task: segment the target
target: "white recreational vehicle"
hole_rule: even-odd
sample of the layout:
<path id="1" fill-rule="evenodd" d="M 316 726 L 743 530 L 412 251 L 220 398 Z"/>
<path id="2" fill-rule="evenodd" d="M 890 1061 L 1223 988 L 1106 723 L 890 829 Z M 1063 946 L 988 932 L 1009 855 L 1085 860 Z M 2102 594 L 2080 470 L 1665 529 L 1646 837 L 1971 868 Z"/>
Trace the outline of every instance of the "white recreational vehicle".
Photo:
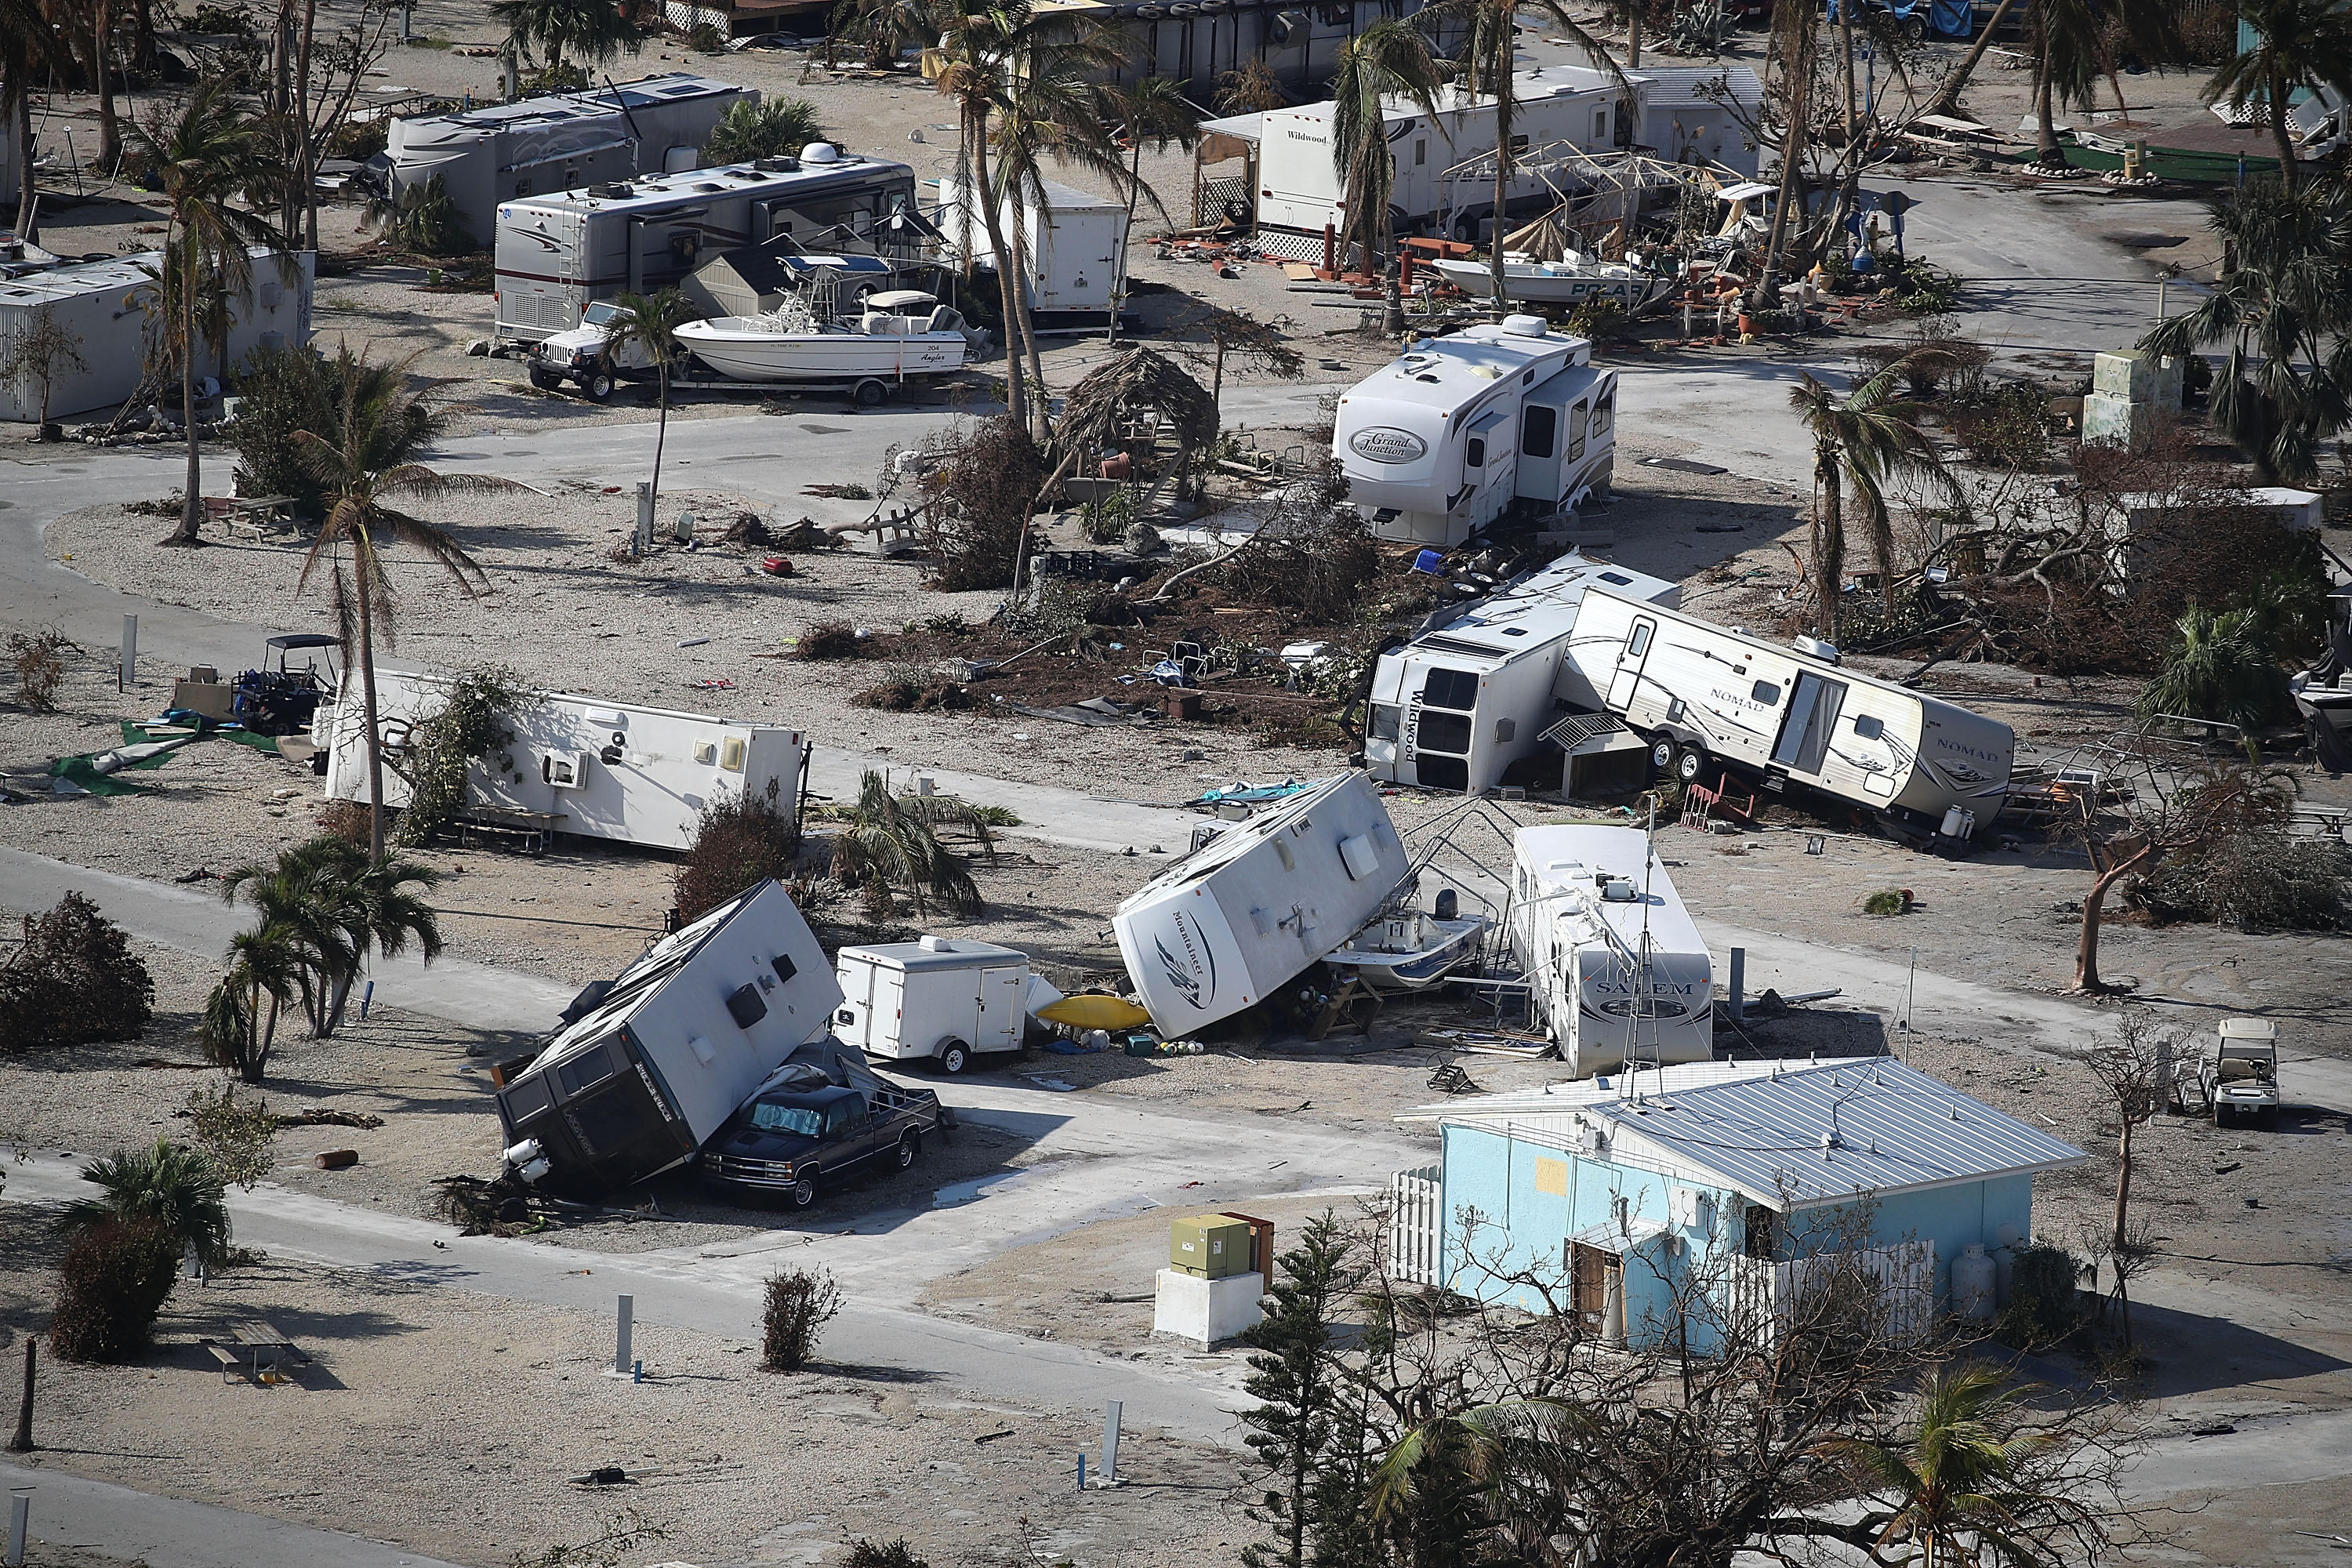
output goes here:
<path id="1" fill-rule="evenodd" d="M 1549 516 L 1610 487 L 1613 472 L 1616 373 L 1592 366 L 1589 341 L 1553 333 L 1540 316 L 1512 315 L 1441 338 L 1417 340 L 1401 357 L 1341 395 L 1336 413 L 1333 453 L 1349 482 L 1349 498 L 1377 537 L 1446 548 L 1457 546 L 1516 505 Z"/>
<path id="2" fill-rule="evenodd" d="M 805 758 L 803 737 L 793 730 L 570 694 L 535 693 L 501 719 L 513 731 L 513 740 L 467 770 L 467 808 L 490 823 L 540 833 L 564 833 L 666 848 L 687 847 L 704 807 L 730 795 L 770 795 L 785 810 L 797 805 Z M 385 805 L 405 806 L 418 727 L 444 709 L 452 685 L 448 678 L 380 669 L 376 672 L 378 728 L 383 745 Z M 328 752 L 325 792 L 330 798 L 366 802 L 371 789 L 360 682 L 346 677 L 335 704 L 319 709 L 312 732 Z"/>
<path id="3" fill-rule="evenodd" d="M 1516 834 L 1509 935 L 1513 955 L 1528 975 L 1531 997 L 1573 1078 L 1619 1068 L 1708 1060 L 1713 1057 L 1712 956 L 1643 829 L 1562 825 L 1521 828 Z"/>
<path id="4" fill-rule="evenodd" d="M 1405 99 L 1386 100 L 1382 112 L 1395 171 L 1391 196 L 1392 224 L 1397 233 L 1441 231 L 1475 240 L 1493 213 L 1494 168 L 1476 160 L 1496 145 L 1496 102 L 1448 86 L 1438 90 L 1433 118 Z M 1559 153 L 1610 153 L 1633 138 L 1647 79 L 1629 74 L 1630 90 L 1599 69 L 1555 65 L 1516 73 L 1513 142 L 1517 152 L 1533 154 L 1507 188 L 1507 213 L 1554 205 L 1564 194 L 1539 166 Z M 1319 261 L 1327 230 L 1345 229 L 1344 183 L 1334 166 L 1331 138 L 1334 103 L 1326 101 L 1265 112 L 1260 122 L 1255 243 L 1268 254 Z"/>
<path id="5" fill-rule="evenodd" d="M 1032 311 L 1052 322 L 1106 321 L 1124 287 L 1118 273 L 1126 245 L 1127 212 L 1120 203 L 1047 181 L 1042 211 L 1032 196 L 1024 205 L 1021 242 L 1027 273 L 1025 283 Z M 951 177 L 942 182 L 938 225 L 951 247 L 992 270 L 997 266 L 982 214 L 969 181 Z M 1009 242 L 1013 217 L 1009 203 L 1000 216 Z"/>
<path id="6" fill-rule="evenodd" d="M 1859 805 L 1957 846 L 1999 814 L 2007 792 L 2015 741 L 2010 726 L 1843 667 L 1833 647 L 1806 637 L 1786 647 L 1606 588 L 1591 588 L 1584 595 L 1568 652 L 1604 709 L 1652 740 L 1654 761 L 1685 782 L 1713 783 L 1727 767 L 1760 779 L 1768 789 L 1793 783 Z"/>
<path id="7" fill-rule="evenodd" d="M 912 170 L 903 163 L 839 153 L 827 144 L 813 142 L 801 156 L 657 175 L 502 204 L 497 210 L 495 329 L 501 340 L 536 341 L 580 326 L 588 304 L 627 291 L 646 294 L 683 280 L 707 254 L 776 240 L 829 255 L 862 249 L 887 256 L 911 255 L 919 246 Z"/>
<path id="8" fill-rule="evenodd" d="M 509 1163 L 527 1181 L 574 1191 L 610 1189 L 643 1180 L 688 1160 L 779 1067 L 824 1036 L 843 995 L 817 940 L 784 889 L 771 879 L 653 943 L 608 984 L 583 992 L 551 1040 L 521 1071 L 502 1078 L 497 1099 Z"/>
<path id="9" fill-rule="evenodd" d="M 551 195 L 643 174 L 677 173 L 698 167 L 701 147 L 720 118 L 737 100 L 759 101 L 758 91 L 681 71 L 574 93 L 542 96 L 445 114 L 396 118 L 391 123 L 382 167 L 393 197 L 437 177 L 478 244 L 492 237 L 499 204 L 536 195 Z"/>
<path id="10" fill-rule="evenodd" d="M 1370 778 L 1350 771 L 1219 834 L 1120 903 L 1112 921 L 1126 968 L 1154 1023 L 1170 1037 L 1191 1033 L 1259 1002 L 1357 934 L 1412 873 L 1409 858 Z"/>
<path id="11" fill-rule="evenodd" d="M 1586 587 L 1598 584 L 1643 602 L 1673 605 L 1678 601 L 1679 585 L 1572 552 L 1433 625 L 1375 661 L 1366 727 L 1365 767 L 1376 779 L 1477 795 L 1503 781 L 1507 769 L 1538 752 L 1543 732 L 1562 707 L 1592 712 L 1601 705 L 1577 663 L 1565 658 Z"/>

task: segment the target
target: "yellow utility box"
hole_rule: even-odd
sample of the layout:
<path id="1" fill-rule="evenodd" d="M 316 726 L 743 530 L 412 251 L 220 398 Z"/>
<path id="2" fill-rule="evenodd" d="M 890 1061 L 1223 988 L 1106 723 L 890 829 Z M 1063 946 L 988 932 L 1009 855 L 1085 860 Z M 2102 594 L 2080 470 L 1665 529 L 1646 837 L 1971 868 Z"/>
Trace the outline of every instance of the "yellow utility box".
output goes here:
<path id="1" fill-rule="evenodd" d="M 1198 1278 L 1215 1279 L 1248 1273 L 1253 1269 L 1253 1226 L 1249 1222 L 1221 1215 L 1203 1215 L 1176 1219 L 1171 1223 L 1170 1265 L 1172 1269 Z"/>

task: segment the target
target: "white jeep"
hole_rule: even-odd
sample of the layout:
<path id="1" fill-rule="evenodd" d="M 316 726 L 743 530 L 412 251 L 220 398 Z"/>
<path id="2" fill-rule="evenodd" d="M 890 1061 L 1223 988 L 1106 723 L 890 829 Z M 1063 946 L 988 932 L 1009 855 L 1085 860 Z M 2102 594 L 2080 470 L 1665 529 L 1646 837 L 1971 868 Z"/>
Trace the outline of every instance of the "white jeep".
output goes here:
<path id="1" fill-rule="evenodd" d="M 552 391 L 567 381 L 575 382 L 591 401 L 603 402 L 612 395 L 617 376 L 652 369 L 652 357 L 639 342 L 614 346 L 611 332 L 628 314 L 612 302 L 599 301 L 587 304 L 581 325 L 541 341 L 533 348 L 526 368 L 532 386 Z"/>

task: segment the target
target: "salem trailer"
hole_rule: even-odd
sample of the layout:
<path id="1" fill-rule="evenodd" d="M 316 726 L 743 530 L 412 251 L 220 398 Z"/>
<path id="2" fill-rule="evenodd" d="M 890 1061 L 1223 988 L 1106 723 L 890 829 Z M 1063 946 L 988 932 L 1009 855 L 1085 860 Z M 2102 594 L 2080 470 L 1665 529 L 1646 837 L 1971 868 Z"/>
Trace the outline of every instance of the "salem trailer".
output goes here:
<path id="1" fill-rule="evenodd" d="M 1516 834 L 1509 935 L 1513 955 L 1528 977 L 1530 997 L 1571 1076 L 1713 1058 L 1712 964 L 1710 953 L 1643 829 L 1564 825 L 1523 828 Z"/>
<path id="2" fill-rule="evenodd" d="M 782 239 L 800 249 L 832 254 L 860 251 L 907 261 L 919 251 L 925 226 L 916 210 L 913 171 L 903 163 L 837 152 L 826 143 L 812 143 L 802 155 L 637 179 L 502 204 L 497 210 L 495 329 L 501 340 L 532 342 L 580 326 L 589 304 L 627 292 L 649 295 L 688 279 L 706 254 Z"/>
<path id="3" fill-rule="evenodd" d="M 1711 782 L 1727 767 L 1760 779 L 1768 791 L 1793 784 L 1883 813 L 1897 824 L 1956 848 L 2000 813 L 2008 789 L 2015 742 L 2009 725 L 1843 667 L 1834 647 L 1808 637 L 1783 647 L 1605 588 L 1593 588 L 1584 595 L 1568 654 L 1604 709 L 1652 741 L 1654 761 L 1686 784 Z"/>
<path id="4" fill-rule="evenodd" d="M 394 119 L 380 167 L 394 199 L 437 177 L 478 245 L 492 237 L 500 203 L 581 189 L 593 184 L 697 169 L 702 146 L 721 117 L 738 101 L 759 102 L 757 90 L 686 73 L 668 73 L 591 90 L 536 97 L 457 112 Z"/>
<path id="5" fill-rule="evenodd" d="M 1608 491 L 1613 473 L 1617 374 L 1592 366 L 1590 341 L 1552 333 L 1540 316 L 1511 315 L 1441 338 L 1417 340 L 1402 357 L 1341 395 L 1336 414 L 1333 452 L 1349 483 L 1349 498 L 1376 537 L 1443 548 L 1456 547 L 1514 508 L 1547 517 L 1580 504 L 1588 495 Z"/>
<path id="6" fill-rule="evenodd" d="M 1406 852 L 1370 776 L 1360 771 L 1341 774 L 1220 833 L 1124 900 L 1114 914 L 1114 929 L 1128 973 L 1154 1023 L 1170 1037 L 1187 1035 L 1260 1002 L 1356 935 L 1412 873 Z"/>
<path id="7" fill-rule="evenodd" d="M 527 1181 L 562 1191 L 593 1192 L 625 1187 L 687 1162 L 782 1064 L 824 1037 L 842 994 L 820 945 L 784 888 L 770 879 L 650 946 L 604 990 L 584 992 L 561 1029 L 528 1066 L 501 1083 L 497 1098 L 509 1165 Z"/>
<path id="8" fill-rule="evenodd" d="M 1029 308 L 1045 321 L 1058 326 L 1105 323 L 1123 289 L 1119 270 L 1126 246 L 1127 213 L 1122 203 L 1046 181 L 1043 208 L 1032 198 L 1024 204 L 1021 237 Z M 938 225 L 950 248 L 992 271 L 998 267 L 983 216 L 970 182 L 951 177 L 942 183 Z M 1010 237 L 1014 216 L 1009 201 L 1000 213 L 1000 226 Z"/>
<path id="9" fill-rule="evenodd" d="M 1593 710 L 1600 703 L 1576 663 L 1565 658 L 1586 587 L 1602 584 L 1643 602 L 1675 605 L 1679 585 L 1572 552 L 1486 598 L 1436 618 L 1412 640 L 1378 657 L 1373 671 L 1366 732 L 1365 766 L 1382 782 L 1479 794 L 1505 781 L 1514 767 L 1539 754 L 1545 730 L 1563 710 Z"/>
<path id="10" fill-rule="evenodd" d="M 532 692 L 499 717 L 513 738 L 467 768 L 464 812 L 493 827 L 542 834 L 562 833 L 671 849 L 688 847 L 704 809 L 723 799 L 748 795 L 797 805 L 807 752 L 800 731 L 567 693 Z M 376 672 L 378 729 L 383 755 L 384 805 L 401 808 L 409 803 L 422 727 L 446 707 L 453 683 L 444 677 L 381 669 Z M 365 803 L 371 795 L 361 683 L 346 678 L 335 703 L 318 711 L 313 734 L 328 752 L 326 792 L 328 797 Z"/>
<path id="11" fill-rule="evenodd" d="M 842 948 L 836 957 L 836 976 L 845 997 L 834 1023 L 841 1038 L 871 1057 L 889 1060 L 931 1060 L 950 1075 L 963 1072 L 974 1056 L 1019 1050 L 1025 1034 L 1030 975 L 1025 953 L 992 943 L 924 936 L 914 942 Z"/>

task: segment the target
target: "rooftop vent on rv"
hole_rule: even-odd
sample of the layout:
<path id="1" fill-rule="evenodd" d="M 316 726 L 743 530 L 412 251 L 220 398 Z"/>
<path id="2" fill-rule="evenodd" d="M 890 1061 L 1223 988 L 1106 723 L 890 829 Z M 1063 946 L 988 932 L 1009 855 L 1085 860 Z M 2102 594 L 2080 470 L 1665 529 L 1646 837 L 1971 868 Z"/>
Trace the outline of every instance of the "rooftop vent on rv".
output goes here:
<path id="1" fill-rule="evenodd" d="M 1800 634 L 1792 639 L 1792 645 L 1799 652 L 1833 665 L 1841 663 L 1841 655 L 1834 644 L 1808 635 Z"/>
<path id="2" fill-rule="evenodd" d="M 935 935 L 927 934 L 919 938 L 919 947 L 924 952 L 954 952 L 952 945 L 947 939 Z"/>
<path id="3" fill-rule="evenodd" d="M 1604 901 L 1620 902 L 1638 901 L 1638 892 L 1634 883 L 1625 879 L 1612 879 L 1603 884 L 1601 891 Z"/>
<path id="4" fill-rule="evenodd" d="M 1543 317 L 1531 314 L 1511 314 L 1506 316 L 1501 324 L 1503 331 L 1516 335 L 1541 337 L 1548 334 L 1548 323 Z"/>
<path id="5" fill-rule="evenodd" d="M 754 162 L 754 168 L 766 173 L 784 173 L 798 172 L 800 165 L 799 159 L 790 156 L 760 158 Z"/>
<path id="6" fill-rule="evenodd" d="M 818 142 L 804 145 L 800 155 L 801 162 L 807 164 L 830 164 L 840 161 L 840 153 L 833 144 Z"/>
<path id="7" fill-rule="evenodd" d="M 633 194 L 631 186 L 625 183 L 605 183 L 593 184 L 589 187 L 589 194 L 593 196 L 610 199 L 626 198 Z"/>

